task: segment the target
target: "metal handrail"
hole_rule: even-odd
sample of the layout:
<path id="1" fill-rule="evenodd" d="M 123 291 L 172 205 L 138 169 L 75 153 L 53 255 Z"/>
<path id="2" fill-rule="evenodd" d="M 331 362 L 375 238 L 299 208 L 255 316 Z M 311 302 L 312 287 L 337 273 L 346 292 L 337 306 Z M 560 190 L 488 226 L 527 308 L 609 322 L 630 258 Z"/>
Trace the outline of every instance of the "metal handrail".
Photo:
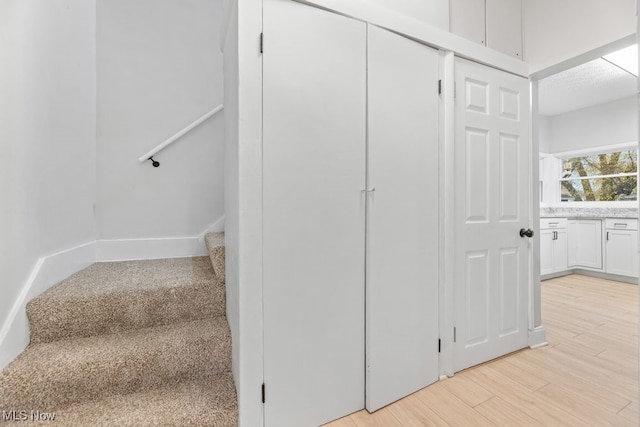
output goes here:
<path id="1" fill-rule="evenodd" d="M 223 109 L 223 104 L 221 104 L 204 115 L 154 148 L 143 155 L 137 160 L 142 163 L 151 159 L 154 167 L 158 167 L 161 164 L 153 159 L 153 156 L 192 130 L 212 117 Z"/>

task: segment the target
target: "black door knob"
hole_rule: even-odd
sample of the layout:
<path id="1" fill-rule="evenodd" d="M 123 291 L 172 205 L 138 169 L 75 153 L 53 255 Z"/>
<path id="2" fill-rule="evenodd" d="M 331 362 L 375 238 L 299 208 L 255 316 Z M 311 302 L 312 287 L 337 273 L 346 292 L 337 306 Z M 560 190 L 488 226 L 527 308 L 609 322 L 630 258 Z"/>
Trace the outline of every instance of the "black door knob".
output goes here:
<path id="1" fill-rule="evenodd" d="M 519 234 L 520 232 L 520 237 L 526 237 L 530 238 L 534 236 L 534 234 L 533 230 L 529 229 L 527 229 L 521 228 Z"/>

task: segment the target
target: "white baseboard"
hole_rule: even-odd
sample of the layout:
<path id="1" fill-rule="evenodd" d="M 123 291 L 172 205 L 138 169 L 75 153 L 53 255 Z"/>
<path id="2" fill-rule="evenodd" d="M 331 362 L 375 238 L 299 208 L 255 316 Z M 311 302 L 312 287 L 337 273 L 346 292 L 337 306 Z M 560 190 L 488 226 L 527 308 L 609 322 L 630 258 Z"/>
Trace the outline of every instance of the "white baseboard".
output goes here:
<path id="1" fill-rule="evenodd" d="M 601 279 L 617 281 L 631 284 L 638 285 L 639 281 L 638 277 L 624 276 L 615 274 L 607 273 L 601 270 L 596 270 L 584 268 L 572 268 L 572 269 L 541 275 L 541 280 L 547 280 L 559 277 L 568 276 L 566 275 L 576 274 L 599 278 Z"/>
<path id="2" fill-rule="evenodd" d="M 225 217 L 223 216 L 215 222 L 213 223 L 209 226 L 198 236 L 198 240 L 204 245 L 204 241 L 206 234 L 214 232 L 216 233 L 219 232 L 224 232 L 225 228 Z"/>
<path id="3" fill-rule="evenodd" d="M 14 359 L 29 344 L 29 333 L 26 312 L 26 303 L 52 286 L 78 271 L 98 261 L 114 261 L 202 256 L 209 255 L 203 239 L 207 233 L 224 231 L 224 216 L 210 225 L 201 233 L 195 237 L 106 240 L 93 241 L 38 259 L 4 323 L 0 326 L 0 370 Z"/>
<path id="4" fill-rule="evenodd" d="M 639 281 L 638 277 L 634 277 L 624 276 L 598 271 L 577 268 L 572 271 L 573 273 L 593 277 L 608 280 L 618 281 L 620 282 L 638 285 Z"/>
<path id="5" fill-rule="evenodd" d="M 206 255 L 207 253 L 202 246 L 197 238 L 193 237 L 185 238 L 161 238 L 139 239 L 97 240 L 97 261 L 101 262 L 152 259 L 169 258 L 175 258 Z"/>
<path id="6" fill-rule="evenodd" d="M 529 347 L 533 349 L 541 347 L 548 345 L 546 341 L 546 335 L 544 326 L 539 326 L 533 329 L 529 329 L 528 334 L 528 341 Z"/>
<path id="7" fill-rule="evenodd" d="M 224 216 L 207 227 L 203 232 L 196 236 L 192 237 L 167 238 L 128 239 L 106 240 L 97 240 L 97 261 L 101 262 L 135 260 L 169 258 L 176 258 L 208 255 L 204 240 L 205 235 L 210 232 L 217 232 L 224 231 Z"/>
<path id="8" fill-rule="evenodd" d="M 51 255 L 39 258 L 36 263 L 4 323 L 0 329 L 0 370 L 4 367 L 18 355 L 29 344 L 29 336 L 28 323 L 25 309 L 27 302 L 62 280 L 74 273 L 85 268 L 96 261 L 96 245 L 93 241 Z"/>

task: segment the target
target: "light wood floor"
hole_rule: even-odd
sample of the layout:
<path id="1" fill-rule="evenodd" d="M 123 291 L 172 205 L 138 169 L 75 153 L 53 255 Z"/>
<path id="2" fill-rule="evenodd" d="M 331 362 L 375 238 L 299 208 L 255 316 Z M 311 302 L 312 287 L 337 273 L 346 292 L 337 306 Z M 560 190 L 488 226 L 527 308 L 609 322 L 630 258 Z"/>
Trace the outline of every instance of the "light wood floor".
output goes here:
<path id="1" fill-rule="evenodd" d="M 454 377 L 434 384 L 372 414 L 361 411 L 326 425 L 331 427 L 462 426 L 586 426 L 639 426 L 638 385 L 638 286 L 577 275 L 573 275 L 542 282 L 542 315 L 549 345 L 538 349 L 527 349 L 500 359 L 457 373 Z"/>

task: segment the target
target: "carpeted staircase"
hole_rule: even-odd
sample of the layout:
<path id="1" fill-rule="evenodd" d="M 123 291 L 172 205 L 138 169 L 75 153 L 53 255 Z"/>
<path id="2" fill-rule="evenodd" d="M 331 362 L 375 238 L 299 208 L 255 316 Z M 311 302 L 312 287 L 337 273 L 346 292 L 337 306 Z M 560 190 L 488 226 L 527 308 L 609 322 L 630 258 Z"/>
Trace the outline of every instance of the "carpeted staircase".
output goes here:
<path id="1" fill-rule="evenodd" d="M 224 263 L 224 233 L 213 233 L 205 236 L 211 257 L 186 258 L 106 263 L 97 263 L 59 283 L 27 304 L 31 338 L 31 345 L 0 373 L 0 425 L 12 419 L 24 421 L 19 425 L 40 425 L 44 422 L 62 426 L 144 426 L 148 425 L 179 426 L 186 425 L 227 427 L 237 425 L 237 399 L 231 371 L 231 338 L 225 314 Z"/>

